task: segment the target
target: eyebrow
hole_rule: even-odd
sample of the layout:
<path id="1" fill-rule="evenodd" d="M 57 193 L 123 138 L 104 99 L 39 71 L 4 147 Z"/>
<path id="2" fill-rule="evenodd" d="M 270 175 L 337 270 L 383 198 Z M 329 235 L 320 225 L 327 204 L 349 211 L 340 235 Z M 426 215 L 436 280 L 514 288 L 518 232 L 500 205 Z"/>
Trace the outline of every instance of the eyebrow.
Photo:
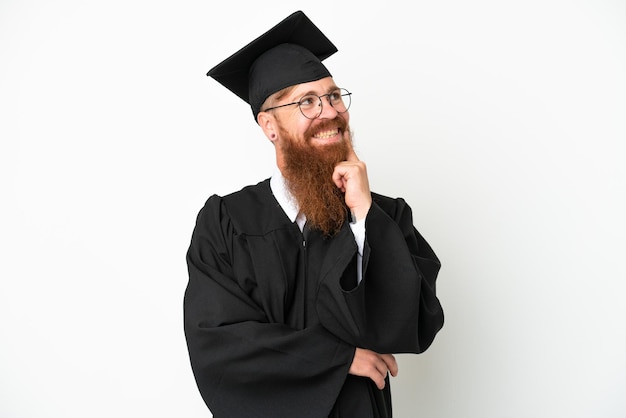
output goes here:
<path id="1" fill-rule="evenodd" d="M 316 91 L 310 90 L 307 92 L 303 93 L 300 95 L 294 98 L 294 100 L 299 100 L 303 97 L 307 96 L 308 95 L 314 95 L 319 96 Z M 329 88 L 326 93 L 321 94 L 322 96 L 326 94 L 328 94 L 339 89 L 340 88 L 335 85 L 334 85 L 330 87 Z"/>

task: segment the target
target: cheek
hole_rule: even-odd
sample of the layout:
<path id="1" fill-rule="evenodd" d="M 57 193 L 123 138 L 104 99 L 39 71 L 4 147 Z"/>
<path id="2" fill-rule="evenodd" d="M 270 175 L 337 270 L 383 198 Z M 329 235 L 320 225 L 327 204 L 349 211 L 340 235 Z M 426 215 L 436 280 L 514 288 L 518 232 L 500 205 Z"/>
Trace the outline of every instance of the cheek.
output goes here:
<path id="1" fill-rule="evenodd" d="M 285 121 L 284 128 L 285 130 L 290 136 L 298 141 L 300 141 L 304 139 L 307 131 L 311 125 L 312 121 L 308 119 L 301 115 L 300 111 L 298 109 L 297 113 L 290 115 L 289 119 Z"/>
<path id="2" fill-rule="evenodd" d="M 304 119 L 304 120 L 298 122 L 294 134 L 296 135 L 293 137 L 297 138 L 302 141 L 306 141 L 310 138 L 308 138 L 311 134 L 310 129 L 312 125 L 312 121 L 308 119 Z"/>

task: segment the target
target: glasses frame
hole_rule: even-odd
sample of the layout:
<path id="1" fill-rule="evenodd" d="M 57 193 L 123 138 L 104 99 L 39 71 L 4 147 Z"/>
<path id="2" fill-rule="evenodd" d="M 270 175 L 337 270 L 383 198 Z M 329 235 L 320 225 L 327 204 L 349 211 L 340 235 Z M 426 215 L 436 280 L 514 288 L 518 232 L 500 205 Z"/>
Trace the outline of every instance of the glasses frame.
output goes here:
<path id="1" fill-rule="evenodd" d="M 341 97 L 349 96 L 350 102 L 346 108 L 346 110 L 341 112 L 336 109 L 332 104 L 329 97 L 334 91 L 326 94 L 320 95 L 312 94 L 306 94 L 299 100 L 295 102 L 284 104 L 271 107 L 264 110 L 265 112 L 276 109 L 280 108 L 294 105 L 298 105 L 299 110 L 304 117 L 312 120 L 318 118 L 322 114 L 323 110 L 323 102 L 322 98 L 327 97 L 329 98 L 328 102 L 330 106 L 334 108 L 339 113 L 343 113 L 347 112 L 351 105 L 351 95 L 353 94 L 344 88 L 338 88 Z M 300 106 L 303 99 L 309 96 L 313 96 L 318 97 L 319 101 L 319 111 L 315 117 L 311 118 L 305 115 Z"/>

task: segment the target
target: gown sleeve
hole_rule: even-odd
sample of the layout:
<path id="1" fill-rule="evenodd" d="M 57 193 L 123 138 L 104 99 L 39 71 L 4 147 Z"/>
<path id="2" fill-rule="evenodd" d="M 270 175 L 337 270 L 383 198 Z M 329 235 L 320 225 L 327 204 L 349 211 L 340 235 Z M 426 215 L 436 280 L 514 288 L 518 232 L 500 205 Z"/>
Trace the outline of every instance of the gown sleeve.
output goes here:
<path id="1" fill-rule="evenodd" d="M 232 223 L 224 211 L 221 198 L 213 195 L 199 213 L 187 256 L 189 281 L 184 298 L 184 319 L 185 333 L 192 367 L 200 393 L 215 418 L 285 417 L 292 418 L 295 410 L 302 417 L 327 417 L 344 382 L 354 354 L 354 348 L 319 325 L 297 330 L 283 324 L 270 322 L 261 306 L 251 297 L 248 288 L 250 279 L 233 275 L 232 245 L 234 232 Z"/>
<path id="2" fill-rule="evenodd" d="M 363 279 L 358 285 L 346 286 L 347 281 L 342 277 L 343 265 L 351 263 L 353 255 L 347 251 L 336 264 L 336 268 L 328 269 L 320 285 L 317 310 L 323 325 L 346 342 L 381 353 L 420 353 L 428 348 L 443 325 L 444 317 L 440 302 L 436 295 L 436 280 L 440 267 L 440 262 L 430 246 L 413 225 L 412 211 L 403 199 L 395 199 L 373 194 L 373 204 L 366 218 L 366 237 L 363 258 Z"/>

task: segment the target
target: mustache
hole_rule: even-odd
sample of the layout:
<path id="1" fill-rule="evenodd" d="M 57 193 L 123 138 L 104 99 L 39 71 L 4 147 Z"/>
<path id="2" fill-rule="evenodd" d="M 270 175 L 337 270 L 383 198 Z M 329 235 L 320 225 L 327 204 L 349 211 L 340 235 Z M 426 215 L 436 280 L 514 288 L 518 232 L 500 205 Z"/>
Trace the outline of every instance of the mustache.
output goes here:
<path id="1" fill-rule="evenodd" d="M 308 127 L 304 134 L 304 135 L 308 142 L 312 136 L 316 133 L 321 131 L 334 129 L 337 128 L 342 132 L 346 132 L 347 128 L 348 128 L 346 120 L 339 114 L 332 120 L 325 119 L 319 121 L 321 122 L 312 125 Z"/>

